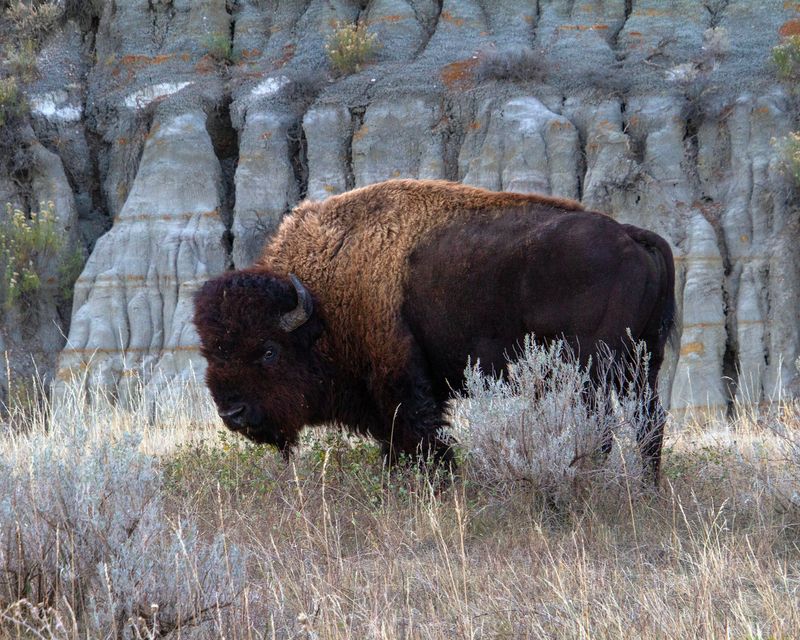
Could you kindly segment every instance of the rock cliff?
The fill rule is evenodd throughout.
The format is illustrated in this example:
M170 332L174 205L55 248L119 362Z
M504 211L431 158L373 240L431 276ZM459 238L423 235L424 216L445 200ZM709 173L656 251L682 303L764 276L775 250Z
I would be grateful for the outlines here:
M787 27L800 25L800 3L741 0L364 0L110 0L68 9L38 55L39 77L27 87L40 181L92 252L76 285L68 337L56 365L58 380L81 376L87 386L125 395L125 380L139 372L154 385L203 369L190 319L191 293L208 276L250 263L282 217L303 197L318 198L391 177L445 178L496 189L545 192L575 198L618 219L655 230L670 240L678 262L679 346L671 352L663 385L672 410L726 407L736 395L761 401L779 387L798 394L800 381L792 364L800 353L800 207L775 142L797 127L796 96L776 78L769 53ZM371 63L349 76L331 68L325 45L335 28L358 21L364 23L380 45ZM51 355L62 344L50 334L29 342ZM0 195L12 200L15 188L0 175Z

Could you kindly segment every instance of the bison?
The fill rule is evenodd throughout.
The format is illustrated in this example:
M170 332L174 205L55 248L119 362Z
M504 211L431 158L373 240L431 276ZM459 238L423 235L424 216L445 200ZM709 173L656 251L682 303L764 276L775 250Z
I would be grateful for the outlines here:
M527 333L543 341L562 338L586 356L604 344L615 353L624 353L630 338L644 341L651 355L647 384L654 391L674 313L674 264L669 244L658 235L585 209L577 202L550 196L490 191L445 181L389 180L320 201L303 201L286 217L256 263L250 268L229 272L206 282L196 294L194 318L207 364L206 381L225 426L257 442L275 445L288 454L304 426L332 422L379 440L389 458L401 453L430 453L438 460L450 460L450 444L441 434L448 399L461 382L468 359L480 360L483 369L501 372ZM652 478L658 479L664 417L656 392L647 408L647 427L637 436Z

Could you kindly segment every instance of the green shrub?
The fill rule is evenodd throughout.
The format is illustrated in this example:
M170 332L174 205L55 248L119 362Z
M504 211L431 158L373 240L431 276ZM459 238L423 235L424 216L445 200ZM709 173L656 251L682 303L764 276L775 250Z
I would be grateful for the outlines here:
M4 126L24 111L24 102L21 95L17 79L12 76L7 78L0 78L0 127Z
M165 466L165 478L168 486L176 490L185 486L195 487L199 484L198 477L212 477L217 481L207 487L212 490L218 489L227 492L252 494L262 497L274 489L275 480L269 474L271 462L276 456L276 449L269 445L254 444L242 438L232 435L226 431L219 431L214 439L204 442L192 443L178 449Z
M349 24L337 23L325 46L330 62L335 72L340 75L347 75L358 72L362 69L364 65L372 61L379 47L376 34L368 32L365 23Z
M60 302L71 303L74 292L74 284L82 272L85 262L84 252L80 248L76 248L70 251L63 252L58 268L58 294Z
M778 140L772 140L779 150L779 156L783 165L784 170L790 175L796 185L800 186L800 132L790 132L787 136Z
M228 63L232 61L232 42L228 35L221 33L214 33L208 35L203 42L209 55L216 61L221 62Z
M36 56L46 37L56 26L64 14L64 8L59 0L16 0L9 3L1 3L0 7L5 7L0 18L0 37L4 44L0 61L6 69L22 83L30 82L36 78L38 70Z
M61 255L65 244L59 230L54 203L42 203L39 212L32 212L28 217L21 209L14 209L10 204L6 205L7 218L0 224L0 296L3 306L7 309L21 302L28 301L40 290L45 273Z
M779 44L772 49L772 59L777 69L778 75L782 80L791 81L797 81L800 77L800 35L794 35L786 38Z
M58 3L39 0L28 2L19 1L11 2L4 12L4 17L10 24L19 41L31 40L34 46L38 46L44 38L56 25L63 12Z
M13 76L25 83L31 82L37 78L38 74L37 59L37 47L32 39L26 39L14 44L10 44L5 47L5 65L10 69Z

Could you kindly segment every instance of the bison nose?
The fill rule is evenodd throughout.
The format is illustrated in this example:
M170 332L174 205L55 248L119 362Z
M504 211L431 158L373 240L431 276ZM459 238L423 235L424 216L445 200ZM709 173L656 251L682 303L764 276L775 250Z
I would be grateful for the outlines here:
M218 411L218 415L224 420L232 423L238 426L243 426L247 406L243 403L239 402L234 404L229 407L224 409L220 408Z

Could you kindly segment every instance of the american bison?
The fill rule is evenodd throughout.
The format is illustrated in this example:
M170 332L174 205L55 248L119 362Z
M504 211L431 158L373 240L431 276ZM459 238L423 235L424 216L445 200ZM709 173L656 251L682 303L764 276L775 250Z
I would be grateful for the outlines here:
M381 441L386 455L421 452L449 461L449 444L440 434L447 401L462 380L468 358L479 359L485 371L501 371L527 333L542 341L564 338L585 357L603 342L615 353L626 353L629 336L645 342L651 355L648 383L654 391L674 313L674 266L670 247L659 235L586 210L575 201L539 195L495 192L444 181L390 180L317 201L302 201L284 221L253 267L224 274L205 283L196 296L194 318L208 365L206 380L225 425L253 440L291 451L304 425L336 423ZM658 478L664 414L654 393L646 430L639 434L640 446L654 478Z

